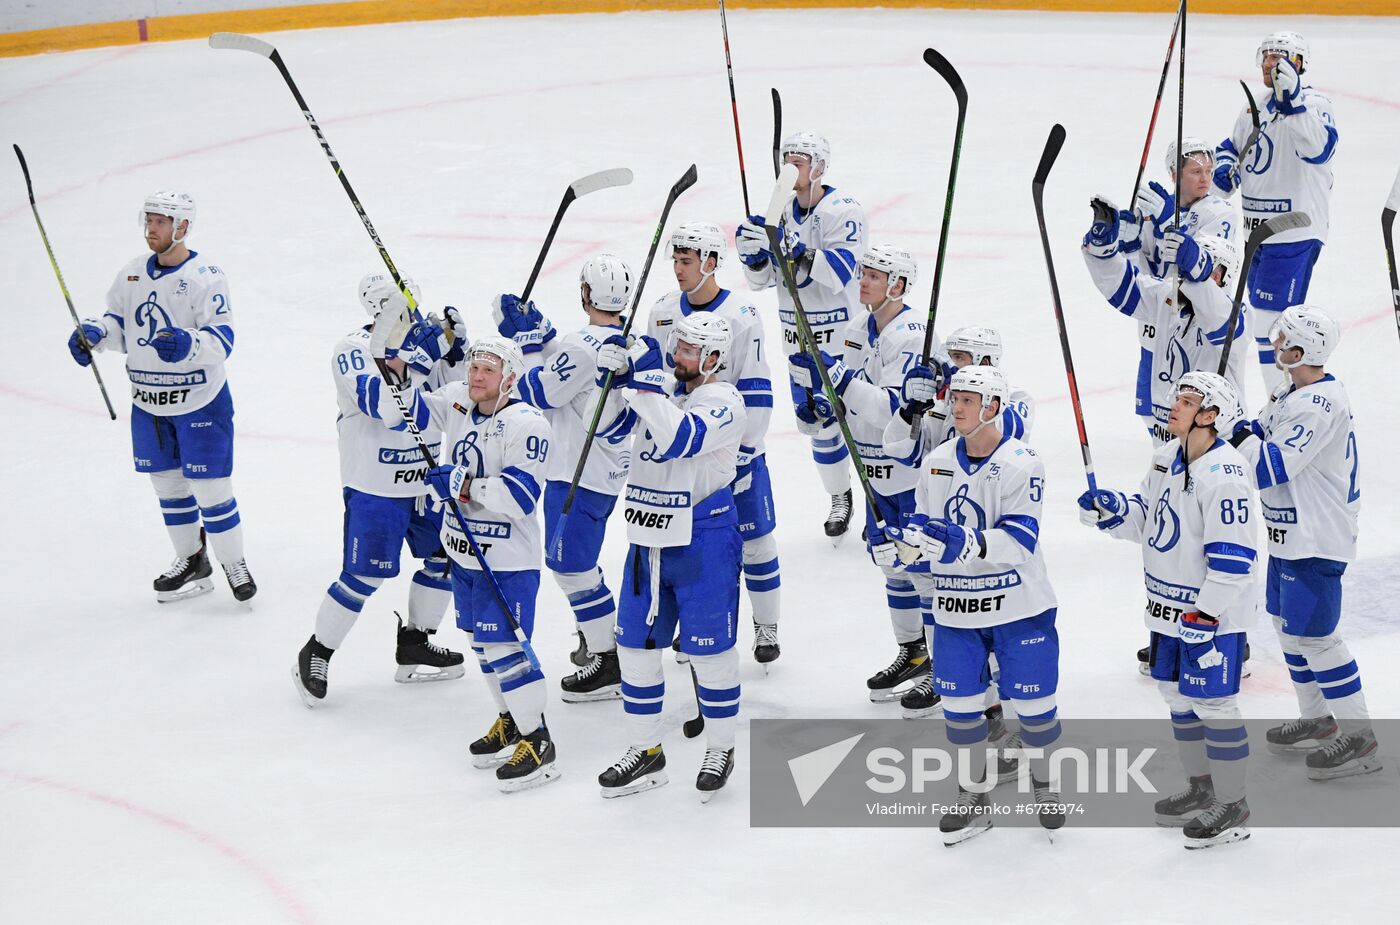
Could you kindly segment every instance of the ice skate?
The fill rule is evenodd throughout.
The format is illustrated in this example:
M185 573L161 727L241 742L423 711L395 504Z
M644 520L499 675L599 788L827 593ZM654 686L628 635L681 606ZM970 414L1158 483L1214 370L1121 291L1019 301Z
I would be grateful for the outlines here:
M504 753L506 749L512 749L522 739L513 718L509 713L499 714L487 734L469 745L473 767L480 769L490 769L502 764L512 756Z
M159 603L167 603L203 595L213 590L212 569L205 546L201 545L200 549L190 557L177 557L166 571L154 580L153 585Z
M561 698L564 702L575 703L621 699L621 677L617 651L613 650L592 654L587 664L573 675L562 678L560 682L562 690Z
M1190 820L1210 807L1215 801L1212 779L1207 775L1189 778L1187 789L1159 800L1154 804L1157 825L1168 827L1184 827Z
M520 738L511 757L495 770L501 792L512 793L540 787L559 779L560 773L555 765L556 749L545 724L542 720L538 728Z
M734 768L734 747L726 749L707 748L696 781L696 785L702 803L708 803L720 789L724 787Z
M852 510L852 492L847 488L844 492L831 495L831 503L829 513L824 525L824 533L831 539L833 546L839 545L849 526Z
M396 656L397 669L395 676L395 682L407 683L455 679L463 677L465 671L463 655L435 645L430 641L434 631L428 631L405 625L400 618L398 625Z
M1000 746L1003 739L1007 737L1008 731L1004 719L1004 711L1002 706L999 702L983 711L988 724L987 737L989 744Z
M1005 738L1004 742L998 747L995 763L995 770L998 784L1013 782L1019 778L1022 764L1020 757L1022 746L1022 741L1019 733L1013 733Z
M952 847L984 833L992 827L990 808L990 797L988 793L974 793L959 787L958 799L940 819L939 826L946 847Z
M580 630L576 631L577 637L577 645L570 657L571 661L575 666L582 667L586 666L589 662L590 655L583 632Z
M1035 798L1035 809L1038 820L1053 844L1054 832L1063 827L1067 818L1064 806L1058 793L1053 790L1048 782L1037 780L1032 776L1032 786Z
M920 637L912 642L900 643L898 655L889 666L867 679L870 701L877 703L886 703L898 700L903 692L897 689L919 679L930 671L928 652L924 638Z
M661 745L645 749L629 748L621 759L599 775L598 780L603 798L611 799L636 794L665 785L670 780L665 770L666 760Z
M769 670L769 664L777 660L781 653L777 635L777 624L762 624L754 622L754 634L753 653L756 661L764 667L765 675Z
M297 660L292 669L292 674L297 691L299 695L308 708L313 708L326 697L328 686L328 663L334 651L320 643L313 634L299 652Z
M1139 673L1150 678L1151 673L1150 656L1150 647L1143 647L1137 651L1138 668Z
M1288 723L1268 729L1266 733L1267 748L1275 754L1294 755L1324 747L1336 734L1338 729L1335 719L1330 715L1318 718L1300 718Z
M1372 731L1368 728L1360 732L1339 734L1331 743L1308 753L1306 760L1309 778L1316 781L1329 780L1370 773L1381 770L1382 764L1377 753L1378 744Z
M257 587L246 564L246 560L241 559L230 565L223 565L222 567L231 591L236 600L240 602L245 602L252 598L257 592Z
M932 716L941 712L941 695L934 691L934 684L931 672L926 672L916 685L904 693L900 698L901 712L904 719L912 720Z
M1184 832L1187 850L1202 849L1247 839L1251 836L1246 824L1250 815L1246 799L1230 803L1214 800L1207 809L1185 824Z

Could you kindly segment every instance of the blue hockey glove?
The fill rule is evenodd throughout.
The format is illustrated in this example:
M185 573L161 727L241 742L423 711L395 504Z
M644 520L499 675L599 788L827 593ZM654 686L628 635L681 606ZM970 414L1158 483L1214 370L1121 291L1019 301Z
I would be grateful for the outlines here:
M1164 237L1159 252L1164 263L1177 265L1182 278L1194 282L1201 282L1207 279L1214 270L1213 259L1187 232L1172 231Z
M757 269L765 265L771 258L764 217L760 215L750 215L747 220L739 225L736 231L736 248L743 263L750 268Z
M1232 148L1217 147L1215 154L1215 161L1216 165L1213 176L1214 186L1226 197L1230 196L1239 187L1239 179L1237 157Z
M429 373L434 365L446 355L450 348L440 320L430 314L425 319L413 322L398 349L397 356L415 370L425 375Z
M85 367L91 364L91 355L81 342L76 328L68 340L68 347L75 362ZM81 324L81 330L89 345L94 349L105 336L105 330L96 324L85 322Z
M1224 655L1215 647L1214 642L1220 622L1211 616L1194 611L1181 615L1178 633L1187 654L1198 667L1205 669L1216 667L1224 662Z
M664 394L667 377L663 353L659 344L654 338L647 336L635 339L629 345L622 335L616 334L606 339L598 354L596 384L602 386L608 372L613 372L612 389L627 386L643 391L651 391Z
M899 569L903 567L898 555L898 551L894 538L891 534L899 532L898 528L888 527L884 530L876 529L869 534L868 539L869 553L874 564L883 569L892 570Z
M428 469L423 478L432 489L438 499L444 502L455 500L466 503L471 500L470 493L471 477L466 466L458 465L441 465Z
M150 344L163 362L176 363L191 357L197 341L188 329L168 327L158 331Z
M1228 442L1237 449L1251 437L1257 437L1261 440L1265 439L1263 428L1257 420L1243 419L1236 423Z
M790 379L802 388L818 392L823 388L816 362L810 354L803 352L788 356ZM823 351L821 355L822 364L826 368L828 376L837 395L843 394L850 381L855 377L855 373L846 366L843 359L834 357Z
M946 565L955 563L962 564L974 558L980 558L985 550L985 544L980 531L955 524L943 519L931 519L924 526L922 532L924 538L921 545L926 556Z
M901 402L903 406L922 410L937 399L946 382L946 372L939 363L936 368L916 363L905 375L900 390Z
M1081 510L1080 515L1081 523L1106 531L1110 530L1123 523L1127 510L1127 500L1124 493L1100 489L1096 492L1086 491L1079 496L1077 503Z
M450 348L443 356L443 360L447 362L449 366L454 366L464 360L466 351L470 344L465 320L459 310L452 306L444 306L445 329L452 332L454 339Z
M1294 64L1284 56L1275 64L1272 74L1273 83L1272 90L1275 102L1279 111L1285 115L1290 115L1304 112L1306 108L1300 102L1302 86L1300 76Z
M1173 194L1156 181L1152 181L1145 187L1139 189L1134 201L1133 211L1144 221L1151 219L1156 227L1155 233L1160 234L1161 227L1174 216L1175 202Z

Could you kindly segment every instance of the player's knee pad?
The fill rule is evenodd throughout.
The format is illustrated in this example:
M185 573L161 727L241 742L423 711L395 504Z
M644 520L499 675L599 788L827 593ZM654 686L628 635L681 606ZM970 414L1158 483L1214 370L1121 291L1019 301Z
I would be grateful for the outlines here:
M163 500L171 500L188 498L193 494L190 482L185 479L180 469L171 469L150 473L150 477L156 496Z
M366 601L384 581L384 577L371 577L357 576L343 570L327 591L328 596L346 609L354 613L360 613Z
M1056 699L1054 695L1031 699L1013 699L1009 701L1014 711L1022 721L1051 713L1057 709Z
M188 484L202 509L211 509L234 499L231 478L217 478L215 479L196 479L188 480Z
M662 660L662 649L647 649L619 646L617 650L620 670L623 682L634 687L651 687L663 683L664 676Z
M1058 718L1055 697L1052 695L1044 697L1024 700L1014 699L1010 701L1019 721L1022 740L1026 745L1033 747L1047 747L1058 739L1062 731Z
M424 559L421 566L415 573L412 580L414 584L444 591L450 591L449 568L449 560L444 556L432 556Z
M604 582L602 571L596 567L591 570L580 572L551 572L557 585L566 597L594 589Z
M1220 721L1228 721L1232 724L1236 724L1242 721L1242 716L1236 696L1196 699L1191 700L1191 707L1197 716L1208 724L1215 725Z
M765 563L777 558L778 552L776 537L772 532L763 536L743 542L742 555L743 566L750 566Z
M1158 680L1157 685L1159 693L1172 713L1181 714L1192 712L1197 701L1187 697L1180 692L1177 682L1172 681Z
M1314 669L1334 667L1332 663L1343 664L1351 660L1346 644L1335 632L1324 636L1300 636L1294 637L1297 653L1303 655Z
M976 696L946 696L941 699L941 704L946 718L955 722L970 722L983 715L984 705L984 698L981 694Z
M740 661L737 649L732 647L723 652L707 655L691 655L691 662L695 669L697 679L702 687L711 688L729 688L738 686L740 679Z
M500 643L486 643L481 646L483 654L491 671L499 681L503 692L508 692L542 676L538 670L532 668L520 645L514 641Z

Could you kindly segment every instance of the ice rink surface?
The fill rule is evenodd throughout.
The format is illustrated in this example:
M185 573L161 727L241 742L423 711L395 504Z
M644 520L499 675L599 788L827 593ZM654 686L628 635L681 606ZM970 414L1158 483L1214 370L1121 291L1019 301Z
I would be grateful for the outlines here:
M757 717L882 717L861 682L894 655L879 575L853 537L834 550L819 529L826 502L784 396L769 440L785 579L781 659L766 679L750 658L747 603L741 621L744 689L737 774L712 804L700 806L691 782L703 748L674 730L693 705L688 677L669 666L672 786L627 801L601 801L594 778L625 749L620 703L561 705L556 693L573 639L564 599L546 578L537 626L563 780L545 789L504 797L464 753L495 715L480 678L417 687L393 684L393 610L406 605L406 577L378 592L332 665L330 699L313 713L295 697L287 672L340 561L341 514L329 349L363 318L354 285L380 262L272 66L188 41L0 60L0 121L28 155L46 224L80 313L98 315L113 273L145 248L135 220L142 196L159 187L191 190L200 208L192 243L228 271L239 338L230 368L239 432L234 480L259 593L248 610L234 604L221 577L212 596L159 607L148 584L172 557L147 479L132 473L120 357L101 358L122 419L107 422L89 374L71 363L64 345L71 328L28 210L18 166L0 169L0 227L15 344L0 372L6 432L3 566L7 627L0 655L0 919L9 922L362 922L395 920L934 921L951 914L1004 921L1307 921L1346 910L1395 908L1400 886L1380 870L1400 847L1397 831L1257 829L1248 843L1188 854L1176 830L1065 830L1052 847L1037 831L1004 828L950 852L930 829L750 830L746 720ZM1060 600L1062 716L1166 717L1157 693L1132 662L1142 638L1138 551L1081 528L1073 506L1083 480L1028 186L1049 126L1062 121L1069 137L1046 193L1049 224L1101 482L1131 490L1146 464L1149 442L1131 414L1135 332L1093 290L1077 251L1095 191L1127 203L1171 17L1164 15L733 11L729 23L752 200L768 198L771 85L783 92L785 127L819 129L833 140L830 182L864 202L873 240L907 244L923 265L913 304L927 306L955 111L951 94L919 58L931 44L960 68L972 97L938 329L992 322L1007 340L1005 367L1040 400L1034 439L1050 470L1042 544ZM273 35L400 268L420 281L430 305L462 305L484 333L493 292L520 290L564 186L595 169L630 166L637 182L578 202L567 217L534 297L562 329L581 323L575 275L586 256L611 249L640 267L666 189L693 160L701 179L672 215L735 225L742 212L717 16L702 12L467 20ZM1191 17L1187 134L1223 138L1241 105L1261 34L1293 27L1311 41L1314 85L1333 96L1340 130L1331 238L1316 270L1311 298L1341 319L1346 333L1331 367L1350 388L1362 456L1363 525L1343 622L1376 716L1397 716L1396 562L1395 351L1377 216L1400 161L1400 98L1384 65L1400 38L1396 20ZM1271 632L1259 632L1242 698L1247 716L1292 717L1297 706ZM1169 88L1147 176L1159 178L1176 108ZM665 255L654 264L644 305L674 284ZM615 583L624 546L617 523L603 565ZM1400 743L1382 742L1392 776ZM742 285L736 261L720 277ZM1265 397L1253 376L1249 407Z

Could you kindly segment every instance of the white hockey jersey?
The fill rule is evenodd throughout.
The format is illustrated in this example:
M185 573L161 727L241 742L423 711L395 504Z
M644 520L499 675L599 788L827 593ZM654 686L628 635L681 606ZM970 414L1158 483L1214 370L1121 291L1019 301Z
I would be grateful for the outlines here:
M106 331L96 349L124 351L134 404L156 416L173 416L197 410L216 398L226 383L225 363L234 346L234 331L227 279L221 269L192 251L184 262L174 267L160 267L154 254L133 259L118 273L106 296L107 310L102 319L92 322ZM189 357L170 364L159 357L153 345L156 332L168 327L189 329L194 339Z
M738 450L746 425L746 412L742 397L732 383L712 381L687 392L683 389L672 397L628 387L621 389L641 422L633 441L634 459L622 500L629 542L642 546L661 548L689 545L697 506L719 490L728 488L736 476Z
M1341 382L1328 373L1320 382L1299 388L1285 381L1258 417L1265 439L1250 438L1240 446L1259 489L1270 556L1288 560L1317 557L1349 563L1355 556L1360 505L1358 448L1347 394Z
M1164 428L1175 397L1175 384L1184 373L1195 370L1216 372L1227 331L1233 295L1210 279L1198 283L1182 280L1180 286L1185 310L1178 310L1172 305L1173 281L1154 279L1144 274L1119 251L1105 257L1096 256L1087 244L1082 251L1092 280L1111 306L1137 323L1140 349L1134 408L1159 446L1174 438ZM1244 372L1248 368L1247 307L1242 306L1225 375L1244 400Z
M600 393L596 381L596 357L607 337L621 333L621 326L589 325L579 331L555 338L533 357L543 360L520 377L517 390L524 402L544 412L553 433L553 445L546 480L571 482ZM579 483L584 489L617 496L625 482L632 455L627 437L633 420L622 397L615 391L606 400L595 438Z
M1299 102L1303 111L1290 115L1280 114L1270 90L1263 91L1267 101L1261 114L1261 131L1255 145L1239 168L1241 203L1247 233L1272 216L1297 211L1308 214L1310 226L1283 232L1269 239L1270 244L1327 239L1333 176L1332 162L1339 139L1330 98L1309 87L1303 87ZM1238 157L1253 127L1248 107L1243 108L1229 137L1216 148L1217 161L1227 154Z
M803 307L818 347L836 354L840 332L860 311L858 262L866 247L865 217L862 206L855 200L837 192L834 187L824 187L823 198L810 210L801 210L794 199L783 217L767 217L767 222L780 221L789 242L796 241L805 245L804 263L810 259L810 271L804 272L793 266ZM745 266L744 271L750 287L756 291L777 286L780 319L787 353L796 352L800 347L793 301L774 262L770 261L756 270Z
M369 325L348 334L334 346L331 356L331 373L335 383L338 409L336 427L342 485L364 492L384 497L414 497L423 493L423 479L426 469L416 441L402 422L396 407L390 408L381 399L375 404L384 421L376 419L367 404L387 393L371 357ZM459 362L454 367L439 361L427 377L411 371L412 383L419 388L432 392L448 381L465 379L466 362ZM435 459L440 457L441 433L431 425L422 431Z
M1038 615L1057 606L1038 542L1045 480L1043 464L1032 449L1015 438L1003 437L991 455L975 463L968 458L963 438L940 445L925 457L916 489L916 511L982 532L986 547L985 556L952 565L931 562L929 579L933 590L932 612L939 625L976 628L1000 625Z
M1217 235L1232 240L1236 240L1240 223L1235 206L1227 200L1212 193L1208 193L1182 212L1180 227L1196 239L1209 235ZM1152 228L1145 224L1139 241L1141 245L1135 255L1139 268L1148 272L1153 278L1165 278L1168 265L1161 260L1159 240ZM1175 216L1168 218L1160 229L1164 235L1178 227Z
M688 316L695 311L712 311L729 322L733 341L717 378L735 386L743 398L747 421L741 446L739 464L743 466L765 452L767 431L771 420L774 398L762 322L752 301L728 290L721 289L718 296L705 306L693 306L685 293L676 290L659 299L650 310L646 325L646 333L656 339L666 351L668 369L675 369L669 353L669 338L679 318Z
M1256 585L1260 572L1257 554L1257 509L1255 493L1242 455L1219 438L1211 448L1189 466L1189 480L1179 440L1175 438L1156 450L1138 492L1130 497L1124 521L1107 532L1113 536L1141 544L1147 599L1143 620L1151 631L1176 637L1183 612L1198 611L1220 620L1220 635L1247 630L1254 621Z
M911 426L898 415L893 416L884 433L884 452L899 464L916 468L921 465L923 456L939 445L958 438L951 411L951 396L945 394L923 417L918 435L911 437ZM1026 390L1013 385L1010 390L1007 406L1002 412L996 426L1001 434L1027 442L1034 422L1035 406L1034 400Z

